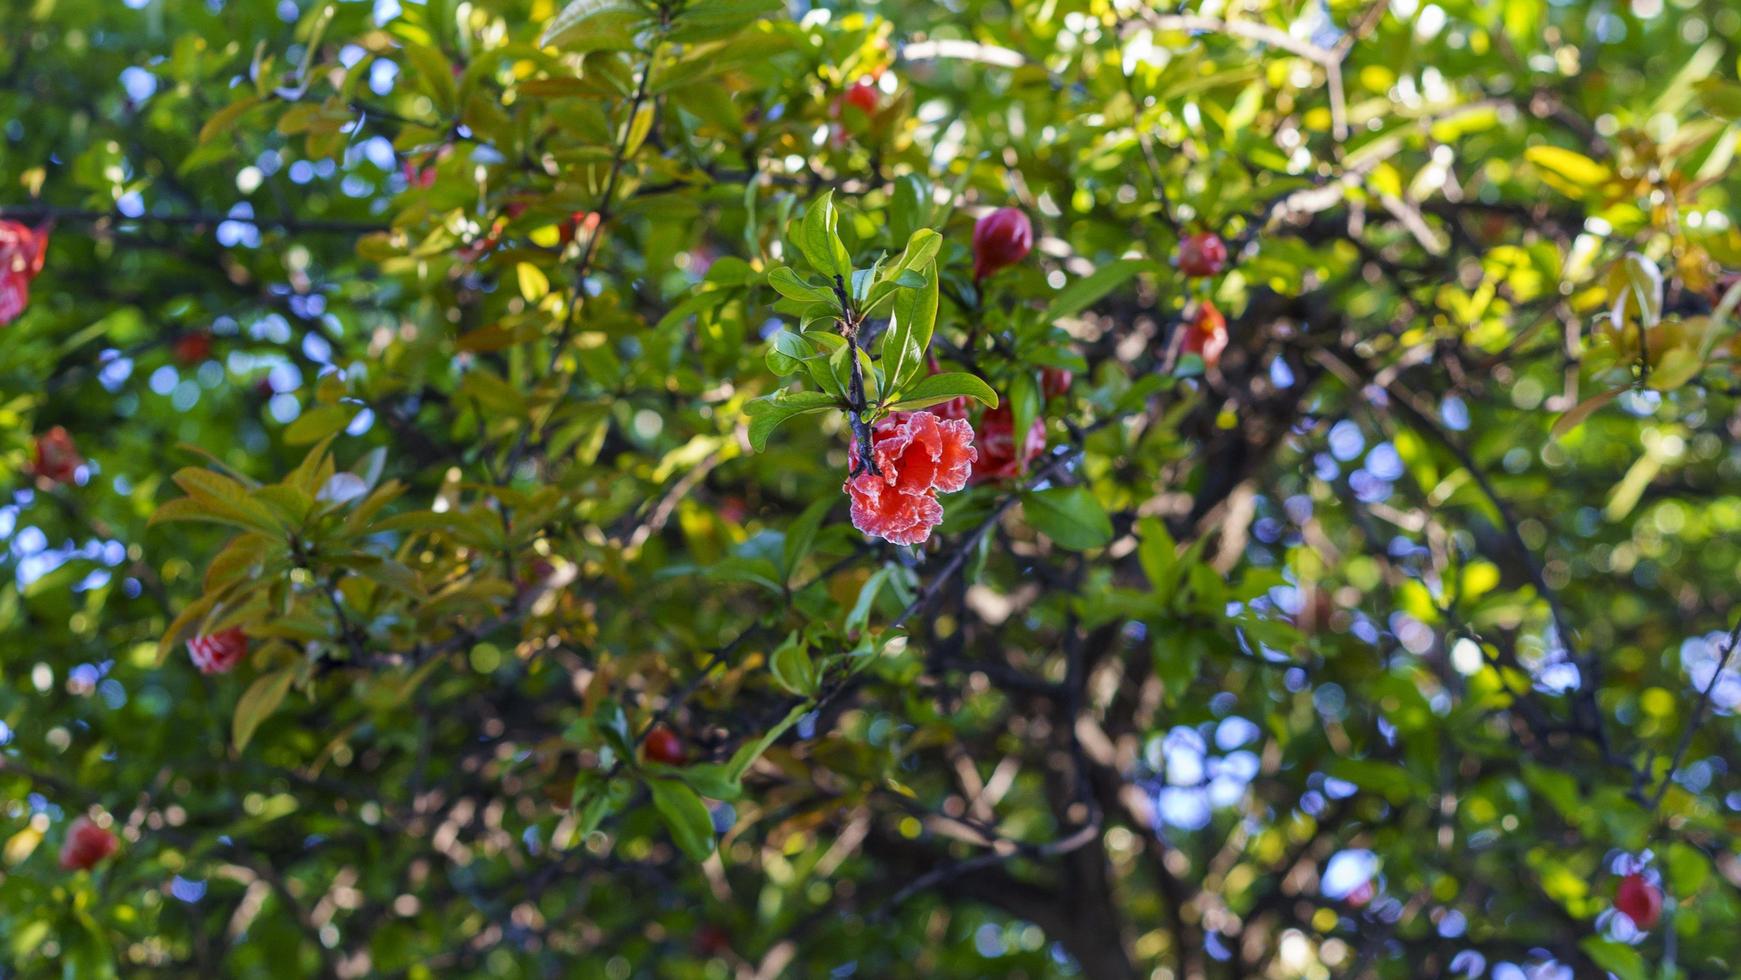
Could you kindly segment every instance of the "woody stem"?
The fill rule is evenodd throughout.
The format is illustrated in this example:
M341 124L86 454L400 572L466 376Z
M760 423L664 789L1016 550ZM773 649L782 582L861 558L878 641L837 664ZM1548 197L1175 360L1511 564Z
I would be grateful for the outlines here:
M867 408L863 374L856 338L858 323L854 315L842 275L834 276L834 287L842 312L841 330L848 343L849 377L848 395L850 425L858 450L857 466L851 473L855 476L861 472L881 475L875 462L871 428L864 420L863 415Z

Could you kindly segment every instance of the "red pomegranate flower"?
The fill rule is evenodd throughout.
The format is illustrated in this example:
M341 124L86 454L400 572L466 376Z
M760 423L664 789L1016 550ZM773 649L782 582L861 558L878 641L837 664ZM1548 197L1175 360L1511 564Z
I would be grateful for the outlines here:
M1182 347L1184 353L1200 355L1207 367L1215 367L1229 342L1225 318L1212 302L1204 300L1188 327Z
M0 220L0 325L8 324L21 315L28 303L29 282L42 270L46 258L47 230L35 230L17 222Z
M114 853L118 846L118 841L110 831L99 826L87 817L81 815L71 823L59 857L59 865L64 870L88 870Z
M984 412L977 434L981 458L972 475L974 484L1015 477L1026 471L1027 465L1044 451L1047 440L1045 422L1037 417L1029 428L1019 455L1015 446L1013 416L1008 407L1002 405Z
M972 237L972 250L974 258L974 278L976 282L1001 269L1019 262L1029 254L1033 243L1032 225L1025 213L1018 208L1007 207L996 210L980 218L975 226Z
M894 414L878 422L873 431L873 454L878 472L863 470L849 477L843 487L851 499L851 521L860 531L899 544L920 544L929 539L931 529L941 522L944 513L936 493L958 491L964 487L977 459L972 427L962 419L940 419L929 411ZM858 460L856 444L851 455Z
M22 314L28 303L28 278L21 274L4 272L0 272L0 326L8 324L17 319Z
M867 115L876 113L880 99L880 93L871 77L865 76L846 89L842 96L838 96L834 107L837 116L842 108L842 99L846 105L853 106Z
M247 653L248 640L241 628L231 628L214 634L192 637L187 643L189 654L195 665L205 674L219 674L226 673L233 669Z
M64 484L73 482L78 467L84 463L71 436L64 427L56 426L36 438L34 450L34 471L36 475L51 481Z
M6 220L0 220L0 273L22 274L27 278L33 278L42 270L46 256L47 230L34 230L20 223Z
M430 162L424 165L420 165L409 159L402 161L401 169L408 186L422 189L432 186L438 176L433 157L427 158Z

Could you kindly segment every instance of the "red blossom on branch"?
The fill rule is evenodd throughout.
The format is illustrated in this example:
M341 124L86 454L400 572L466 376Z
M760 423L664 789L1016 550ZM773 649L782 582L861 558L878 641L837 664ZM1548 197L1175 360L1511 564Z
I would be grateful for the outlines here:
M1025 212L1013 207L1005 207L986 214L976 222L972 236L972 251L974 259L974 279L976 283L992 273L1021 261L1030 253L1033 242L1033 228Z
M1212 302L1204 300L1187 329L1182 348L1184 353L1199 355L1207 367L1215 367L1229 342L1225 317Z
M928 540L932 528L941 522L944 513L936 493L957 491L964 488L978 455L973 445L973 428L963 419L940 419L929 411L894 414L878 422L873 431L873 452L878 473L862 470L848 478L843 488L851 500L851 520L860 531L899 544L919 544ZM851 457L859 458L855 443Z
M80 816L71 823L59 857L59 865L64 870L88 870L114 853L119 844L114 834L84 816Z
M1013 415L1006 404L987 410L982 417L977 432L981 458L972 475L972 481L976 484L1019 476L1026 471L1027 465L1044 451L1047 440L1044 419L1036 418L1030 426L1019 453L1015 444Z
M36 438L34 449L33 471L38 476L51 481L64 484L73 482L77 470L83 462L72 437L64 427L56 426Z
M47 230L35 230L17 222L0 220L0 325L8 324L21 315L28 303L29 282L42 270L46 258Z

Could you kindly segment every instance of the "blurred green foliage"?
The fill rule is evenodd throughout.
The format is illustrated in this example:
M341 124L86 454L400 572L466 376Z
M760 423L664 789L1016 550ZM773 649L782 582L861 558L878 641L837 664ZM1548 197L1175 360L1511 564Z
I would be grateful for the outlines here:
M0 12L0 215L50 235L25 313L0 331L0 959L4 976L1505 976L1732 977L1740 971L1735 623L1741 553L1735 323L1741 11L1723 0L1149 3L1121 0L810 5L799 0L486 0L466 3L38 0ZM900 549L854 530L841 488L858 422L965 394L999 406L1016 434L1039 422L1048 446L1021 474L943 495L944 522L926 545ZM1037 246L1024 262L975 282L969 244L976 217L1012 205L1032 219ZM61 871L53 856L81 812L116 831L121 851L93 872ZM1616 881L1636 866L1666 894L1663 923L1643 933L1611 909ZM200 675L184 641L235 625L251 654L232 674ZM1187 279L1172 258L1190 231L1222 235L1232 256L1221 276ZM37 471L34 439L61 425L85 460L70 484ZM1210 299L1230 323L1220 357L1183 353L1182 326ZM641 743L657 724L678 735L682 759L654 761Z

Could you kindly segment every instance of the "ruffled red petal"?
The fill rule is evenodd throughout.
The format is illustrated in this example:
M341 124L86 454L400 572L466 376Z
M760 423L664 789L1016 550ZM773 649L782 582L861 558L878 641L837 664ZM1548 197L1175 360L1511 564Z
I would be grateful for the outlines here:
M898 544L918 544L928 539L931 528L940 523L944 512L936 497L937 491L952 492L962 488L976 459L971 426L962 420L939 419L931 412L898 413L879 422L873 431L874 452L878 473L863 471L849 477L843 487L851 499L851 515L855 528ZM853 466L858 460L856 443L853 448Z
M22 273L16 272L0 271L0 325L6 325L17 319L24 311L28 303L28 277Z

